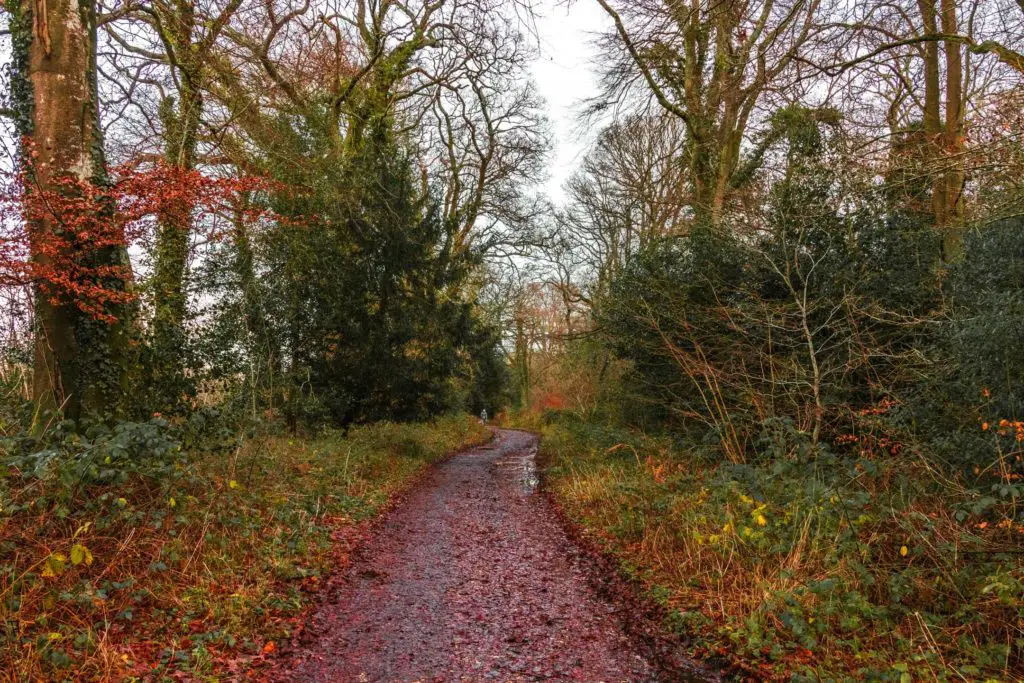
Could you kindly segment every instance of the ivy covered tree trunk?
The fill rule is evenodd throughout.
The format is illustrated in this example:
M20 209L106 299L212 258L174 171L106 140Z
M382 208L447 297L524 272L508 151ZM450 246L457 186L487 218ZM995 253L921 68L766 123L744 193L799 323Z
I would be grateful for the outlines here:
M281 346L275 329L266 314L260 286L257 280L255 265L256 260L245 216L249 199L245 196L235 204L232 218L235 246L237 251L235 264L236 274L243 296L245 325L251 345L250 351L257 368L251 381L254 394L262 389L266 391L267 408L273 411L277 405L276 396L281 376Z
M89 0L8 0L7 7L14 16L12 31L14 50L13 89L19 132L31 147L23 157L27 172L26 192L73 192L74 183L100 185L107 183L96 87L96 5ZM35 343L33 393L37 408L37 427L45 424L46 414L58 411L72 420L87 414L109 414L119 411L125 390L131 309L125 304L106 304L103 313L114 321L96 320L73 302L37 284L35 296ZM108 290L127 288L131 272L125 245L97 247L84 238L62 239L75 261L86 265L104 281L81 283ZM63 216L43 213L28 224L34 262L44 267L53 259L46 249L56 235L67 238Z
M160 105L160 118L164 133L164 162L185 174L196 169L199 132L204 108L204 88L208 65L215 42L243 1L228 0L212 15L199 10L196 3L182 0L153 0L151 15L175 77L177 97L165 96ZM171 204L159 219L152 284L154 313L152 330L153 372L158 400L167 410L174 410L194 388L186 378L187 359L185 352L188 337L185 330L188 299L188 259L195 206L184 197ZM140 8L144 17L150 16Z
M193 206L185 198L172 203L160 218L156 238L153 280L153 371L160 402L166 410L173 410L189 390L184 377L186 340L185 323L188 296L186 284ZM199 90L191 83L192 78L186 75L182 79L179 100L169 96L161 102L160 114L164 128L165 162L185 172L194 170L197 144L197 135L202 109L202 98Z

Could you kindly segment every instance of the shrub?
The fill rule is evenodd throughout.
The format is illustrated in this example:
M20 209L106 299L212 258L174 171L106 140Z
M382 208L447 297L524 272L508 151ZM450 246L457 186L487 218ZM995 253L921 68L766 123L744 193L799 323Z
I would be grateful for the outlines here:
M967 679L1019 677L1024 671L1024 642L1016 628L1024 616L1024 574L1015 554L1001 554L1024 529L1010 516L991 522L990 510L978 510L973 493L911 454L841 454L782 423L766 430L755 463L722 463L668 437L654 438L603 426L556 422L545 429L542 444L547 480L558 501L665 607L667 625L690 639L695 656L718 655L759 678L825 680L850 679L896 680L958 673Z

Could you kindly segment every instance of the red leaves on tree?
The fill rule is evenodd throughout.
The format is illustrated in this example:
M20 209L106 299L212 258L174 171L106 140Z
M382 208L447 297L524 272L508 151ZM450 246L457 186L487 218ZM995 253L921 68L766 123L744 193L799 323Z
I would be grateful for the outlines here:
M258 192L268 187L260 177L219 178L161 163L144 168L135 163L114 168L109 184L101 185L66 175L44 189L35 184L30 170L0 176L0 288L32 287L54 305L70 304L96 319L115 322L111 309L130 302L136 297L130 286L133 272L125 259L110 258L112 254L122 253L152 230L157 220L191 230L195 217L223 214L235 204L242 193ZM216 222L198 221L199 227L206 230L208 239L219 239Z

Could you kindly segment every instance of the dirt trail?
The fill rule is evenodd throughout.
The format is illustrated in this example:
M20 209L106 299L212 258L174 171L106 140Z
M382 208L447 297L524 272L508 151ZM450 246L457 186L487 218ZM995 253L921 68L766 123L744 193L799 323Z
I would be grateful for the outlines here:
M280 681L419 681L500 680L657 681L660 677L623 631L614 606L598 597L587 580L587 568L544 497L536 494L536 437L522 432L500 431L492 444L459 454L436 468L385 521L355 559L334 602L322 605L309 627L306 647L285 663L287 672L275 676Z

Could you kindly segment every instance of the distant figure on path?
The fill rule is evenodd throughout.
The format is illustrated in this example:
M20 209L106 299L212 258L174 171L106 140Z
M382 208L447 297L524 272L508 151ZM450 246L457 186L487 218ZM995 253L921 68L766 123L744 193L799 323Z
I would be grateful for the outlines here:
M487 424L488 415L485 407L481 412L480 417L481 423L485 425Z

